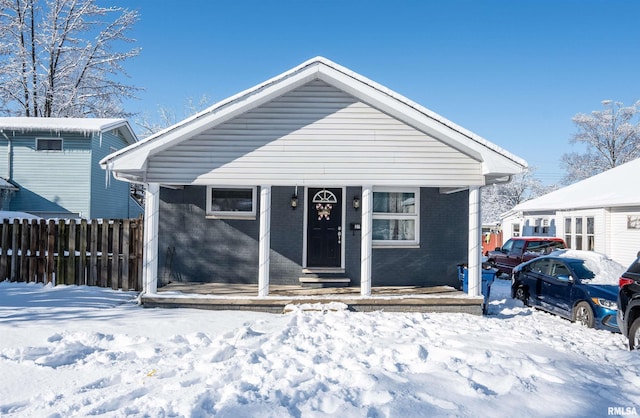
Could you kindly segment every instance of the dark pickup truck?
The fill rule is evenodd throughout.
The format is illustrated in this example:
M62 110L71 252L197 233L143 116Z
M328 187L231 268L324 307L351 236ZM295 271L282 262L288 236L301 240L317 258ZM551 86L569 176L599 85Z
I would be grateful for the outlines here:
M509 239L501 248L498 247L493 251L486 252L487 262L491 267L498 269L498 275L503 274L511 275L513 268L521 263L551 252L557 249L562 249L566 248L564 240L560 238L552 237L519 237Z

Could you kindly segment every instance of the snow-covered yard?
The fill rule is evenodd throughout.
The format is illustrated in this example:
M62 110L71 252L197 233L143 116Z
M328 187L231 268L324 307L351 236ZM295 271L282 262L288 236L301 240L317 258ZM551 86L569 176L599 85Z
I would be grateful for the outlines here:
M133 294L88 287L59 286L55 288L32 284L0 283L0 415L26 417L110 416L331 417L519 416L586 417L631 414L640 410L640 354L627 351L622 335L584 328L557 317L527 308L509 298L509 281L497 280L493 287L488 317L453 314L320 312L298 311L281 315L246 312L142 309L135 304Z

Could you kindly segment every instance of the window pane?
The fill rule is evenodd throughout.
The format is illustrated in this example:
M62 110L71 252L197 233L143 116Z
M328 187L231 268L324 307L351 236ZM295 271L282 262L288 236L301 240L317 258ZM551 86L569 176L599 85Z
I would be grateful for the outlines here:
M381 219L373 219L373 240L404 240L408 241L415 240L415 220Z
M594 234L594 218L592 217L588 217L586 218L587 222L587 234Z
M575 223L576 234L582 234L583 228L583 219L581 218L576 218Z
M214 212L252 212L253 198L253 189L225 189L213 189L212 192L211 210Z
M380 213L415 213L415 193L385 192L373 192L373 212Z
M571 232L571 218L565 218L565 234L570 234Z
M39 151L62 151L62 139L36 139L36 149Z

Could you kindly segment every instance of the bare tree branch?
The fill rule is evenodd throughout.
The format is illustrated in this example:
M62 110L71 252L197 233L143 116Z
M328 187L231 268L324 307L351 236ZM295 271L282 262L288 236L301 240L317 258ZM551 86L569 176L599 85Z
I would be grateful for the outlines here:
M118 7L102 7L97 5L95 0L0 0L0 114L21 116L64 117L120 117L131 116L122 110L121 104L124 99L134 97L140 89L126 84L121 81L126 74L123 64L140 53L138 48L128 49L126 45L133 42L127 35L139 18L138 12Z

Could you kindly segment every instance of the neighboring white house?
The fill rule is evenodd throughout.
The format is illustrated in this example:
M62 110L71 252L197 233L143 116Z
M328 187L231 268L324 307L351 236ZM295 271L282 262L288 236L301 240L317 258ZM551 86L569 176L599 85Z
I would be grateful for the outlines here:
M614 260L624 265L630 264L640 249L640 195L637 184L640 177L640 158L597 175L518 205L503 215L502 221L504 240L517 236L555 236L564 238L568 246L575 249L596 251L606 254Z

